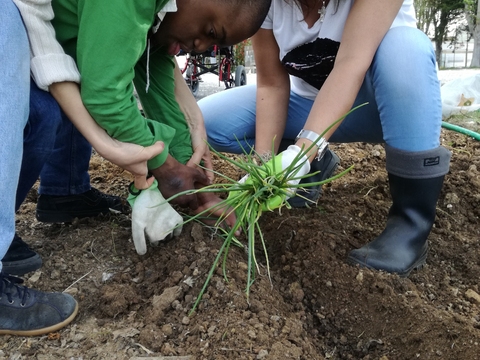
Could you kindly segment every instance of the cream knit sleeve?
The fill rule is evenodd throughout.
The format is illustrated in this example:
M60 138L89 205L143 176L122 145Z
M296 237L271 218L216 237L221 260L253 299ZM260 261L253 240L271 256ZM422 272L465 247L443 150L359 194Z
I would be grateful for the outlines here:
M56 82L72 81L72 82L80 83L80 75L77 67L73 59L68 55L66 55L63 49L56 39L54 29L50 22L54 16L53 10L51 4L51 0L13 0L20 12L24 21L30 42L31 56L31 70L32 76L38 87L44 90L48 91L48 86Z

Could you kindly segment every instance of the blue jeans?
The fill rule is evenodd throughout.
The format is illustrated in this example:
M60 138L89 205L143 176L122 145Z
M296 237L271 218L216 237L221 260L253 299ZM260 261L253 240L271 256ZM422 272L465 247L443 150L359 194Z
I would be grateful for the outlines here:
M23 130L27 121L29 108L30 67L29 69L30 56L28 40L24 26L18 10L11 0L0 0L0 59L0 187L0 259L3 258L14 236L15 228L15 198L22 159L23 143ZM0 272L2 266L0 261Z
M40 174L40 180L39 193L49 195L57 195L61 196L79 194L86 192L91 188L88 170L92 151L92 147L76 128L66 115L62 112L60 121L60 125L52 153L45 164Z
M24 129L23 150L23 157L18 187L16 197L15 212L19 208L31 188L38 178L42 169L52 153L57 135L62 119L62 114L59 106L51 94L38 88L33 80L31 80L30 89L30 110L27 124Z
M378 49L357 97L354 106L368 102L368 104L348 115L328 141L335 143L358 142L385 143L395 148L411 152L434 149L439 146L441 126L441 98L434 51L430 41L425 34L416 29L408 27L397 27L388 31ZM209 144L218 151L236 153L242 152L238 139L246 150L255 144L255 107L256 85L249 85L232 89L203 98L198 103L204 115ZM282 138L294 140L304 125L313 104L311 100L301 97L291 91L286 129Z

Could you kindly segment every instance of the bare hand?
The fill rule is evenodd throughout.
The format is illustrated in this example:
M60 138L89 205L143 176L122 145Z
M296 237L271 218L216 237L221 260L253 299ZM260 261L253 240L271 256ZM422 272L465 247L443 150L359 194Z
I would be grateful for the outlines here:
M154 176L158 181L159 185L159 189L163 196L167 199L181 192L194 189L208 185L211 183L207 176L197 168L195 168L181 164L170 155L169 155L165 163L160 167L151 171ZM181 195L171 200L171 204L176 204L183 207L188 207L193 210L197 209L199 205L198 196L195 194L191 194L187 195Z
M190 132L191 136L192 146L194 152L191 158L187 163L187 166L194 167L198 168L197 164L198 165L203 161L202 167L206 168L204 172L211 182L214 180L213 165L209 148L207 142L207 137L205 128L203 125L203 121L198 121L194 126L190 124Z
M104 158L128 171L133 174L135 187L138 189L146 189L152 185L154 177L147 179L148 170L147 165L147 161L159 154L164 150L164 142L157 142L151 146L145 147L130 143L126 143L110 138L112 140L104 145L101 150L97 149L97 152Z
M226 204L222 206L218 205L222 200L217 196L213 193L201 192L197 194L199 203L199 207L195 211L196 214L200 213L205 210L212 209L212 210L204 214L210 218L202 221L209 225L220 226L219 221L224 222L228 228L233 228L236 222L236 218L235 211L230 207ZM238 230L234 235L239 235L241 231Z

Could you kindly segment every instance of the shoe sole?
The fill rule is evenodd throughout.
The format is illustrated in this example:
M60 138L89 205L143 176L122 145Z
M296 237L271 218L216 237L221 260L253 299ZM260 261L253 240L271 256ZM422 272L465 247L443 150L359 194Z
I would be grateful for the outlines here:
M43 328L31 330L16 330L0 329L0 335L6 335L29 336L35 336L42 335L50 333L55 332L68 325L76 316L78 312L78 303L76 303L76 306L72 314L68 318L61 322L51 326Z
M88 212L78 213L74 216L67 213L60 213L57 211L40 210L38 208L36 211L36 219L41 222L48 223L69 223L73 222L76 218L80 218L95 217L102 215L106 215L110 213L119 213L119 211L111 209L107 211L103 212L94 212L96 213Z
M43 262L40 256L37 254L27 259L15 261L7 262L2 261L2 271L7 274L11 275L22 276L27 273L32 272L41 268Z
M390 272L384 269L378 269L369 265L349 256L347 258L347 263L354 266L358 266L361 268L366 268L379 271L383 271L388 273L395 274L402 278L407 278L413 270L421 270L426 264L426 260L428 253L428 244L425 249L418 259L412 264L409 268L402 272Z

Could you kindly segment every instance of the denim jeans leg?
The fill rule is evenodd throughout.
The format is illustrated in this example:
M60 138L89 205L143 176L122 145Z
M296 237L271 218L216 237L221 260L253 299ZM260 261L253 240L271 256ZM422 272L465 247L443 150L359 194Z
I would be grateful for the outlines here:
M394 148L414 152L435 149L440 145L440 137L442 117L442 105L440 87L437 71L435 53L431 42L423 32L415 28L407 27L398 27L389 30L383 40L376 54L372 68L372 76L375 87L376 100L378 104L385 142Z
M21 162L22 158L23 130L28 118L29 86L29 43L23 23L17 8L11 0L0 0L0 57L0 173L0 182L1 186L0 197L0 248L0 259L3 258L14 236L15 228L15 195L17 188ZM0 272L2 266L0 261Z
M372 142L384 142L394 148L412 152L430 150L439 146L441 126L441 97L434 50L430 41L423 32L411 27L396 27L387 32L378 49L355 103L356 106L368 101L367 105L355 111L345 119L330 139L333 142L349 142L353 141Z
M80 194L90 190L90 177L88 171L92 148L88 142L74 126L67 116L62 111L62 117L54 148L43 168L40 175L40 179L39 194L62 196Z
M38 179L44 165L51 155L62 119L61 111L59 106L51 94L38 88L33 80L31 80L30 95L30 111L28 121L25 127L24 131L23 152L27 155L23 158L16 198L15 211L19 208L33 185Z
M245 85L247 86L236 87L226 91L219 92L201 99L198 103L204 117L206 130L208 138L208 142L216 151L235 153L242 153L242 147L248 151L254 143L255 135L255 113L256 91L256 85Z
M353 106L364 105L347 116L329 140L333 143L357 142L386 143L394 148L410 151L430 150L438 146L441 127L441 106L440 87L436 70L435 55L431 43L424 33L412 27L397 27L389 30L382 40ZM234 136L246 148L254 142L255 132L255 85L247 85L201 99L198 103L204 117L209 143L218 151L238 153L242 150ZM312 106L312 101L291 93L287 121L284 138L293 139L304 125Z

